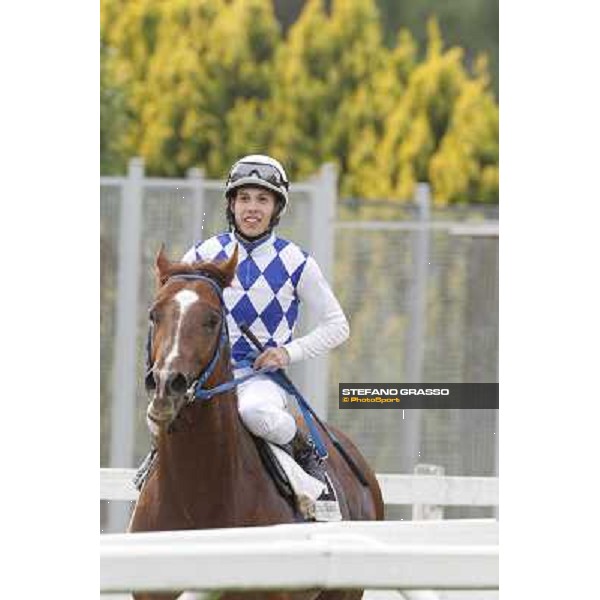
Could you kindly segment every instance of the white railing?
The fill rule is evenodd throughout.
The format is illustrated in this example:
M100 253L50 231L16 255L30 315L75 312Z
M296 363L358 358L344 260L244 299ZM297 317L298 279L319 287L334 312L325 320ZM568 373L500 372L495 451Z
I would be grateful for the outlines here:
M347 589L354 588L410 590L459 589L498 590L498 525L496 521L483 519L415 522L356 522L306 524L220 530L101 535L101 592L108 593L139 591L198 590L203 591L269 589Z
M414 590L498 590L498 522L493 519L454 519L448 520L357 522L276 525L265 527L219 529L211 530L101 535L101 590L104 595L146 590L159 591L178 589L201 591L197 598L208 600L211 593L221 590L324 588L360 588L387 592L386 598L407 598L406 590L412 590L411 599L423 593ZM498 477L447 477L436 475L378 474L385 505L413 505L413 515L442 515L441 507L445 505L498 506ZM103 500L133 501L139 496L131 481L135 469L101 469L100 494ZM403 596L392 590L403 590Z
M178 544L223 543L227 544L246 541L267 542L310 540L316 535L334 536L352 534L353 537L367 538L383 543L396 543L400 540L408 545L431 544L434 539L436 544L463 545L493 545L498 543L498 522L494 519L453 519L434 521L350 521L323 523L282 524L265 527L189 530L174 532L147 532L131 534L101 534L101 544L110 545L114 544L135 546L141 543L150 546L171 544L175 538Z
M498 477L458 477L427 475L378 474L377 478L381 487L385 505L414 505L418 504L448 506L498 506ZM135 469L100 468L100 500L137 500L138 493L131 482Z

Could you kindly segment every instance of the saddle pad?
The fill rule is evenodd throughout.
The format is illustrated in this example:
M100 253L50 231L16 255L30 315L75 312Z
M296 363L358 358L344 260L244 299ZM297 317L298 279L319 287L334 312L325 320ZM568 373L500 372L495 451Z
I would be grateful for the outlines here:
M292 507L295 507L295 495L288 478L285 472L274 455L268 442L257 436L252 435L252 438L257 448L260 457L266 470L269 474L274 482L280 494L289 502Z
M323 522L342 521L342 517L335 489L329 477L326 473L327 485L306 473L292 458L289 454L274 444L268 443L275 457L284 471L296 496L307 498L314 507L314 521Z
M327 485L309 475L293 460L291 456L279 447L253 435L256 445L264 465L271 476L282 496L287 499L298 512L301 520L314 520L320 522L341 521L342 518L335 489L328 474L327 476ZM312 518L300 516L307 508L306 501L312 506L307 511L312 514ZM299 502L304 509L300 510Z

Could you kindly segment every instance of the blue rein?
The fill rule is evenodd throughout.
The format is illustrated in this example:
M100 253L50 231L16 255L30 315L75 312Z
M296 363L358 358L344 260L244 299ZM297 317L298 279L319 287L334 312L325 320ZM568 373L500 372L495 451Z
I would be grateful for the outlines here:
M202 388L213 373L229 340L229 336L226 317L222 309L222 318L218 344L209 363L199 376L190 386L186 394L188 398L188 403L192 403L198 400L208 400L217 395L222 394L231 390L241 383L257 375L273 371L274 367L265 367L238 378L233 379L209 389ZM169 280L198 281L204 281L210 284L218 297L223 310L224 304L221 286L210 276L198 272L173 275ZM149 367L151 362L151 329L147 344L147 362ZM244 363L237 366L252 366L251 363Z
M198 400L209 400L215 396L228 392L235 388L240 384L258 375L263 374L270 378L296 399L305 421L309 429L317 451L322 458L326 458L328 453L314 422L308 403L300 393L297 388L284 378L282 369L271 366L260 368L240 377L232 379L209 389L204 389L203 386L214 371L229 341L229 336L225 311L223 310L218 344L209 363L199 376L190 386L186 394L188 405ZM190 273L171 276L170 280L206 281L212 286L219 299L222 309L224 305L222 290L218 283L209 276L201 273ZM248 367L253 368L254 360L258 353L251 350L245 360L236 363L237 368ZM150 331L147 347L148 358L151 356L151 333Z

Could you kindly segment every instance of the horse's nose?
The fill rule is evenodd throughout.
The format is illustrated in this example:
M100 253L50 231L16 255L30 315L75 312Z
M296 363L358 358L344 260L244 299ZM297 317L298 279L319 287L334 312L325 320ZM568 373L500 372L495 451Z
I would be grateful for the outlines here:
M175 395L179 396L185 394L189 386L188 385L187 378L181 373L176 372L169 374L165 387L165 390L168 395Z

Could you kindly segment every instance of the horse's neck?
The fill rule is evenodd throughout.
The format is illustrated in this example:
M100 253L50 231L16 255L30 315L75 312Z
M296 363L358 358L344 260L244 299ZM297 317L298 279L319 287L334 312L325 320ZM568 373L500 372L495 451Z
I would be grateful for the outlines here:
M183 409L172 433L160 432L159 441L157 480L158 485L155 508L158 514L157 523L163 528L177 529L184 528L227 527L287 521L293 516L287 502L281 498L265 470L251 435L239 419L236 392L232 391L214 397L207 402L199 401ZM226 351L206 384L206 390L232 378L229 355Z
M185 409L173 431L162 436L159 443L160 448L161 462L171 475L175 478L204 485L206 481L211 481L211 485L223 486L234 482L239 475L239 448L244 432L238 416L235 394L227 394L213 399L204 405L196 404Z
M186 521L193 520L198 527L222 518L225 524L237 514L236 504L241 490L247 487L248 470L253 471L253 461L261 463L249 434L239 419L236 394L232 392L217 396L205 403L198 402L184 409L173 432L161 434L159 438L159 478L163 496L171 499L171 503L186 514ZM207 388L213 387L218 381L207 383Z

